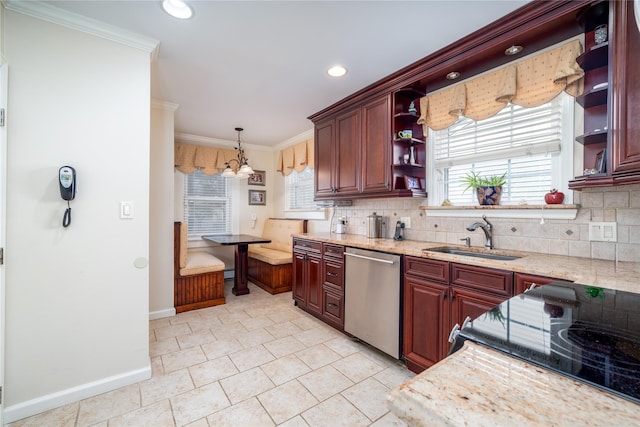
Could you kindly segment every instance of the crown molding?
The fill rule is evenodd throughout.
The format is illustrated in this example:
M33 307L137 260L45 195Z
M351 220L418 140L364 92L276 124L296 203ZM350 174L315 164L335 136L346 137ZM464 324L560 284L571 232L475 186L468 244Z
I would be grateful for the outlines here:
M173 103L166 101L164 101L153 99L151 101L151 107L157 109L173 112L177 111L179 107L179 104Z
M312 129L307 130L276 145L273 149L279 150L298 143L314 138L314 128L310 128Z
M3 1L3 6L8 10L26 15L99 37L141 50L149 53L151 61L156 61L160 42L152 38L135 33L85 16L61 9L49 4L36 1L15 0Z

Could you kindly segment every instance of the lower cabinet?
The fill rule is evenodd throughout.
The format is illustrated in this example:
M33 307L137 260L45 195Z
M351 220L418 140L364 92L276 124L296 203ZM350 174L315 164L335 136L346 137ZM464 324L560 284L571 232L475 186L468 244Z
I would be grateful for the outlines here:
M418 373L446 357L450 347L448 340L450 331L456 323L461 324L467 316L474 319L512 296L513 282L513 273L508 271L470 266L442 261L405 256L403 356L410 370Z
M318 315L322 313L322 303L323 299L322 284L322 243L318 242L294 239L293 246L293 263L292 267L293 279L292 290L293 297L297 305L307 311Z
M322 320L326 323L340 330L344 329L344 261L343 256L344 250L343 246L302 239L294 238L293 243L293 275L292 294L297 306Z
M524 273L515 273L514 278L514 295L518 295L526 291L532 286L539 286L543 285L559 280L565 280L563 279L558 279L542 276L532 275Z

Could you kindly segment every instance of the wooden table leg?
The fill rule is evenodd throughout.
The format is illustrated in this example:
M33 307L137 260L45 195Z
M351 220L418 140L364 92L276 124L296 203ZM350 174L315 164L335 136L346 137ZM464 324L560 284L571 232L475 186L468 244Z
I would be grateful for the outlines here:
M231 292L235 295L243 295L251 293L248 287L248 244L236 244L235 259L235 269L234 286Z

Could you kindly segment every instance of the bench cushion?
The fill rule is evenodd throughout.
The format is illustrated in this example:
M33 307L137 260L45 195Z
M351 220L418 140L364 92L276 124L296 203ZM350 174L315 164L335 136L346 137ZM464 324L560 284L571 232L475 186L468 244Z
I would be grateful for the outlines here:
M261 248L283 251L292 254L292 234L300 234L305 232L304 227L304 220L271 219L267 219L263 228L262 237L272 240L270 243L260 245Z
M248 256L255 259L274 265L291 264L292 262L292 252L277 250L272 249L263 247L254 247L250 246L248 252Z
M210 253L202 251L189 251L186 256L185 266L180 269L180 275L183 276L220 271L224 270L225 264L219 259Z

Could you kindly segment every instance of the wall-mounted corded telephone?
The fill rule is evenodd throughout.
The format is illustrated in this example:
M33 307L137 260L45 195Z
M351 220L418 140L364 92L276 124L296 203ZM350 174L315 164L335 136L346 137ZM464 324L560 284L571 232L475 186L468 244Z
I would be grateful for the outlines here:
M64 227L68 227L71 222L71 210L69 202L75 198L76 188L76 172L74 168L69 166L64 166L59 169L59 186L61 198L67 201L68 206L65 212L62 223Z

